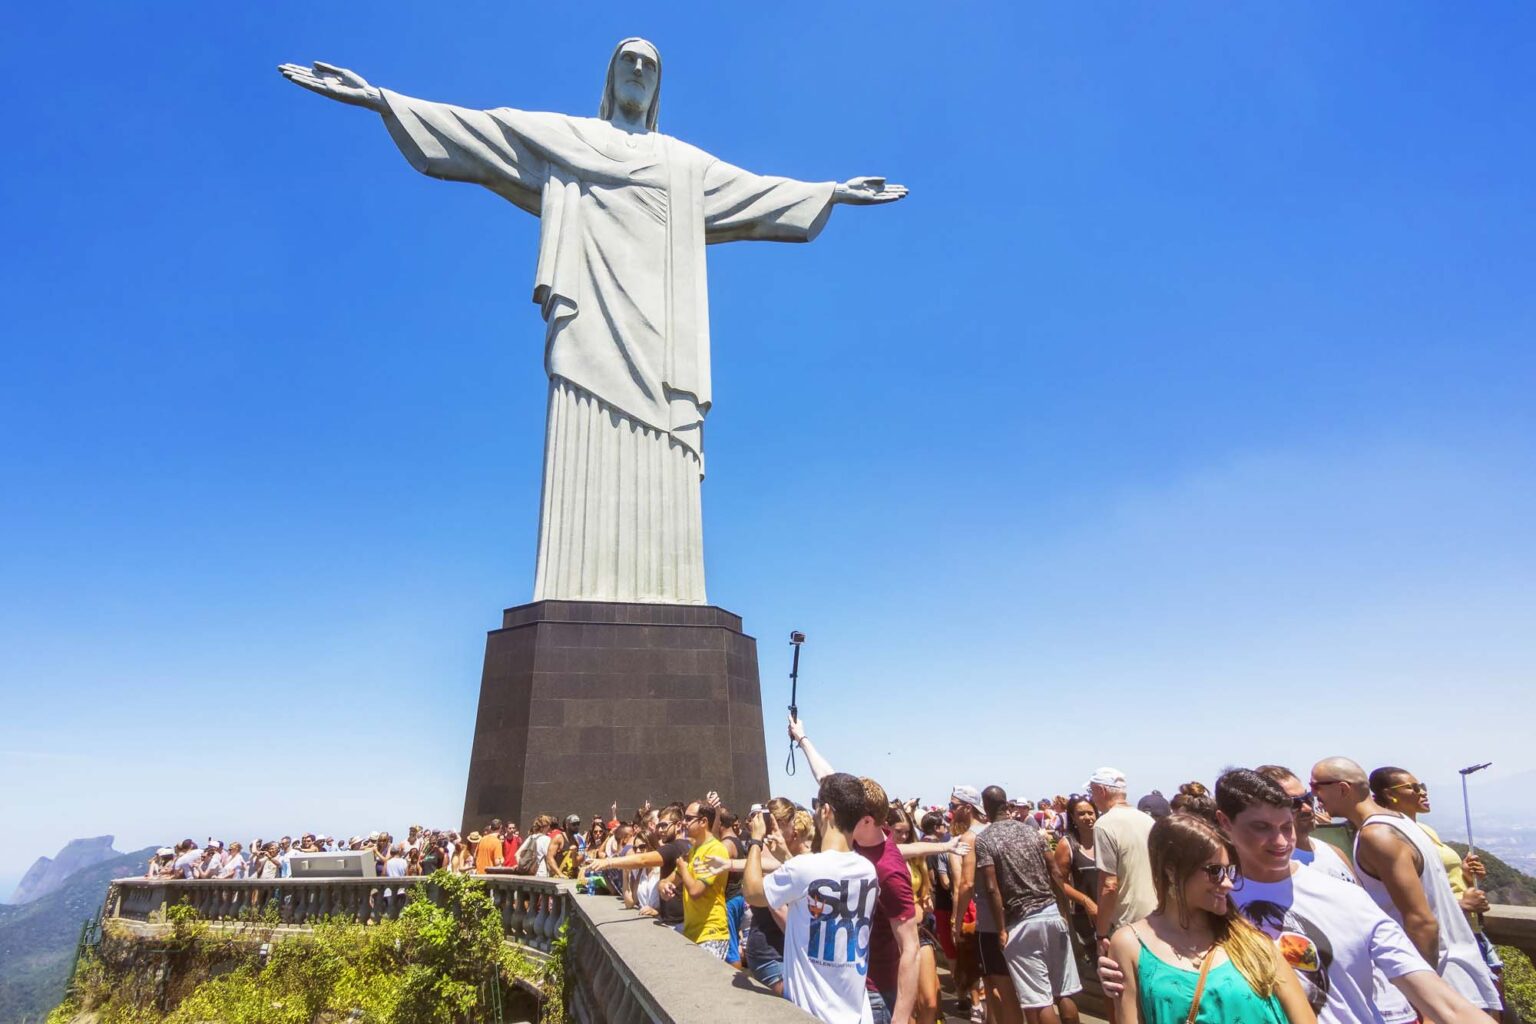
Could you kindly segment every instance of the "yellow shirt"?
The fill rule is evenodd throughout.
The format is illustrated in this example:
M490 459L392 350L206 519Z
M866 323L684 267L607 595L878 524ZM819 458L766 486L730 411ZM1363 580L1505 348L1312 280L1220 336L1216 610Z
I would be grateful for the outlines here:
M1420 828L1428 837L1435 846L1448 875L1453 893L1459 898L1468 887L1463 876L1462 859L1456 851L1444 843L1432 827L1422 822L1417 822Z
M725 894L728 878L727 871L712 876L703 864L711 856L728 857L728 851L720 841L711 836L692 850L688 857L688 866L695 879L706 884L707 890L700 898L694 898L684 890L684 936L696 943L728 940L730 935L727 915Z

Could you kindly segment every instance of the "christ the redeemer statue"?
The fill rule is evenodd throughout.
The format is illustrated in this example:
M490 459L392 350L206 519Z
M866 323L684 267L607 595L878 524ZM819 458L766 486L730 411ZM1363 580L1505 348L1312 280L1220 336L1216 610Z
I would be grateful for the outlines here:
M502 108L485 112L417 99L372 86L356 73L327 64L280 66L288 80L327 97L377 111L411 166L432 177L481 184L542 220L533 296L546 323L545 365L550 386L534 599L705 604L700 486L704 468L702 426L711 404L705 245L745 239L804 242L816 237L837 203L874 204L902 199L907 189L870 177L821 184L755 175L656 130L661 72L659 51L644 39L621 41L611 59L597 119Z

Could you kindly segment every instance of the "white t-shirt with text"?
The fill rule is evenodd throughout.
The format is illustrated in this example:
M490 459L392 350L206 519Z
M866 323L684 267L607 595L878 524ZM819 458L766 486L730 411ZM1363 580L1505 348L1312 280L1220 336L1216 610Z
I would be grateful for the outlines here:
M784 951L784 996L826 1024L872 1024L873 1017L866 989L871 933L878 889L874 864L856 852L826 851L794 857L764 879L764 893L771 908L787 908Z

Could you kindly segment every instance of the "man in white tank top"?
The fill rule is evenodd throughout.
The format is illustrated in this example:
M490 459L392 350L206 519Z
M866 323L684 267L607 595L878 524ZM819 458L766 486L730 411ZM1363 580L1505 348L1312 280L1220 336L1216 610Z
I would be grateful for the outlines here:
M1359 882L1381 909L1400 923L1422 955L1460 995L1489 1011L1503 1008L1495 984L1477 946L1475 938L1453 892L1439 856L1431 841L1411 819L1382 807L1371 798L1365 771L1353 760L1335 756L1313 766L1311 787L1328 814L1348 819L1357 831L1354 853Z

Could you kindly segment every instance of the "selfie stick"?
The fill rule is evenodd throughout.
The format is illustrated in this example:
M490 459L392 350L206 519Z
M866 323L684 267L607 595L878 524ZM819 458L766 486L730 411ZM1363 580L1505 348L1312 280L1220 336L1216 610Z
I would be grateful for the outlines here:
M1458 770L1461 777L1465 819L1467 834L1468 856L1475 854L1470 814L1467 781L1468 776L1491 766L1491 762L1471 766ZM1473 887L1480 887L1474 878Z
M797 695L798 671L798 664L801 646L806 640L805 634L798 631L792 631L790 635L790 643L794 649L791 673L792 690L791 703L788 709L792 719L798 720ZM792 776L796 773L795 752L795 744L792 739L786 764L786 774Z

